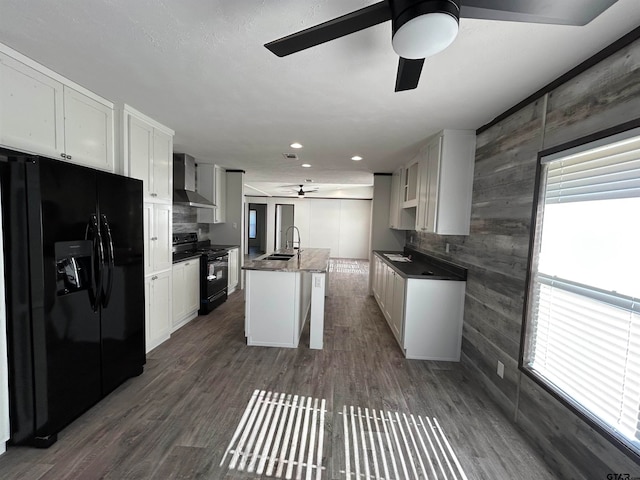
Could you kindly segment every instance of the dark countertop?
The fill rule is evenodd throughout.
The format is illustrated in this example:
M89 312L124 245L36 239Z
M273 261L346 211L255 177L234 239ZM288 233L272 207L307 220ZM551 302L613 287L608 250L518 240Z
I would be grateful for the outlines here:
M262 260L272 254L267 254L245 264L242 268L245 270L256 270L280 272L292 272L303 271L315 273L324 273L328 271L328 265L330 249L326 248L303 248L300 253L300 259L295 255L287 261L281 260ZM273 253L298 253L292 249L281 249Z
M213 244L209 247L216 249L224 249L228 250L241 247L238 245L225 245L217 244Z
M193 259L198 259L200 258L202 254L198 252L190 252L186 253L186 252L181 254L179 253L174 253L173 255L173 259L172 263L174 264Z
M420 279L443 280L466 281L467 271L464 267L415 251L405 249L405 251L383 251L375 250L374 253L404 278ZM407 256L411 254L411 262L402 262L392 261L384 255L391 254Z

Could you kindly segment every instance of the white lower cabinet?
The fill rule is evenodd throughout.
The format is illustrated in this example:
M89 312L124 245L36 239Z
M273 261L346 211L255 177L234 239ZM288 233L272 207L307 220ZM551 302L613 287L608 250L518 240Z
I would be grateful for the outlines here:
M309 316L312 294L311 273L302 271L286 271L245 270L245 334L248 346L269 346L274 347L297 348L306 320Z
M393 303L390 312L390 326L393 333L397 340L400 341L403 337L404 310L405 290L405 279L394 271L393 280Z
M172 280L171 270L155 274L145 277L145 291L146 307L145 311L146 327L146 352L150 351L168 339L170 335L171 318L172 304L171 306Z
M239 248L232 248L228 250L228 295L235 291L239 283Z
M460 361L464 301L466 282L453 280L436 280L425 278L404 278L376 254L373 255L373 273L372 284L374 296L389 326L406 358L427 360L450 361Z
M200 300L199 290L200 262L199 258L196 258L174 264L172 270L173 279L172 298L172 332L181 327L197 316Z

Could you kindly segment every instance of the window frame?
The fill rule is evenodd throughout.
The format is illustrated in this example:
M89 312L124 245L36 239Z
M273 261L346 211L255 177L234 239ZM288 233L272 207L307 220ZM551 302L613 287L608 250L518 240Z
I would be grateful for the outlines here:
M621 435L616 434L613 429L556 388L546 378L525 366L525 356L529 343L529 314L532 297L533 268L536 262L536 253L538 249L540 234L539 228L544 221L542 213L544 205L542 194L545 186L542 181L543 165L543 160L555 157L559 158L569 154L590 149L600 145L605 145L628 137L637 136L640 128L640 118L627 122L538 152L530 229L529 247L523 307L521 336L518 369L525 375L611 443L632 460L640 466L640 450L631 444Z

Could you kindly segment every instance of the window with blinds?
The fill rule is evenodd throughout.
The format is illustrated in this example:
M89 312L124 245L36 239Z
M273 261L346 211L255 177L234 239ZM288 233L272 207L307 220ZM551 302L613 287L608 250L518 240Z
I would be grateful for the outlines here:
M640 128L541 158L537 215L530 267L522 367L593 424L636 454L640 456Z

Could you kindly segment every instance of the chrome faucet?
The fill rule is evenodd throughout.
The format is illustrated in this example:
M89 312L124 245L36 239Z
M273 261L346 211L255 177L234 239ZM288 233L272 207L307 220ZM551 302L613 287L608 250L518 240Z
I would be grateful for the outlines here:
M294 225L290 225L287 229L285 233L286 245L287 250L289 247L288 233L291 229L295 229L296 232L297 230L298 236L298 253L297 251L298 257L300 256L301 246L301 239L299 229ZM292 233L292 238L291 247L295 249L295 242L293 234Z

